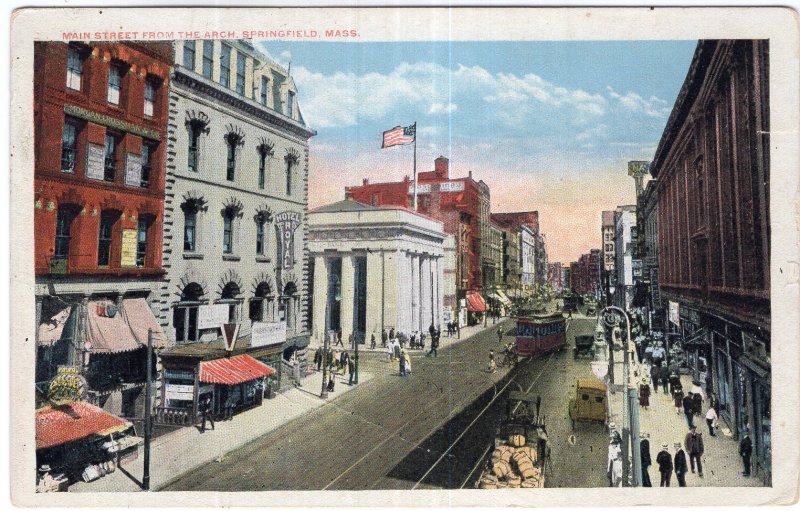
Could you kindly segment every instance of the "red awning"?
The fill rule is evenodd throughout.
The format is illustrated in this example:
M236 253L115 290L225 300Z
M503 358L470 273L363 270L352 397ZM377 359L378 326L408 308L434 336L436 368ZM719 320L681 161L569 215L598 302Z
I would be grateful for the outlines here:
M42 449L60 445L97 435L103 436L123 431L131 427L131 423L113 415L87 402L80 401L64 405L44 408L36 411L36 449Z
M200 367L200 381L207 383L229 385L234 385L250 381L273 374L274 370L268 366L256 360L248 355L244 354L229 358L224 358L208 361L201 362Z
M469 312L484 312L488 310L488 308L483 298L479 293L475 292L467 292L467 307Z
M117 310L115 304L108 300L90 301L88 305L86 325L86 339L89 344L88 348L94 353L117 353L135 350L147 345L147 329L153 329L153 346L157 348L164 347L166 339L151 310L144 298L123 299L121 310Z

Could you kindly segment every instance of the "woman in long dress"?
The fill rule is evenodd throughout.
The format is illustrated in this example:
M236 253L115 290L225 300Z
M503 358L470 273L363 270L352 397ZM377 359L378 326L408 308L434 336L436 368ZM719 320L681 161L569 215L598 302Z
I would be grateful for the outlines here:
M639 405L646 409L649 407L650 387L647 379L643 379L639 387Z

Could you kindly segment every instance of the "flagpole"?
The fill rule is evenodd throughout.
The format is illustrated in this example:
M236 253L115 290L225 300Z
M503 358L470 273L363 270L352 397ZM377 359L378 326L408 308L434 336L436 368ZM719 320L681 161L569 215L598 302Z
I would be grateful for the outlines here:
M413 176L414 180L413 191L413 209L416 213L417 209L417 181L416 158L416 121L413 126L414 126L414 139L413 162Z

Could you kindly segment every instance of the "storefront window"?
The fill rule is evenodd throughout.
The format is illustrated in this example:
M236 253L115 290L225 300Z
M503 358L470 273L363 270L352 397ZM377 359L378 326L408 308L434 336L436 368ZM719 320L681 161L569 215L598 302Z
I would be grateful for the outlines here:
M771 396L769 387L760 383L754 382L753 389L755 416L754 421L756 425L756 429L755 434L757 439L756 446L756 454L758 459L758 463L764 468L766 472L771 472Z
M730 401L729 374L727 368L727 355L721 350L717 350L716 354L717 368L716 374L717 374L718 393L720 414L724 413L729 414L730 408Z
M177 302L174 309L173 322L175 330L175 338L177 343L188 342L196 342L198 339L198 313L200 302L204 292L201 286L196 283L190 283L184 289L181 295L181 301Z

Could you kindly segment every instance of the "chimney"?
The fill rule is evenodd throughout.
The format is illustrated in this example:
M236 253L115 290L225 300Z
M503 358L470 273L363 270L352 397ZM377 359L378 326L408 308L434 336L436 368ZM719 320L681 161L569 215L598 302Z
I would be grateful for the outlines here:
M365 186L369 184L369 182L368 178L363 178L362 185Z
M472 179L472 173L471 169L468 173L468 178L471 179Z
M353 200L353 197L352 192L350 188L346 188L345 191L345 200Z
M434 171L437 178L442 179L449 179L449 159L441 155L435 159L435 167Z

